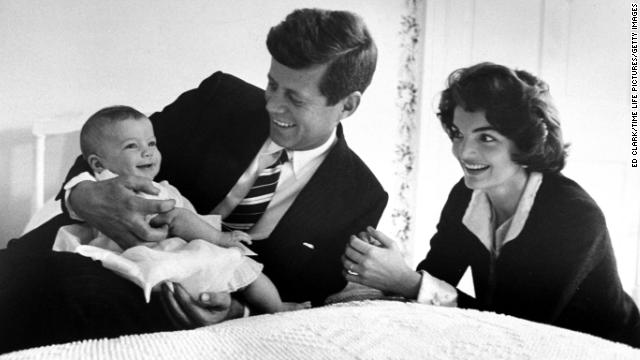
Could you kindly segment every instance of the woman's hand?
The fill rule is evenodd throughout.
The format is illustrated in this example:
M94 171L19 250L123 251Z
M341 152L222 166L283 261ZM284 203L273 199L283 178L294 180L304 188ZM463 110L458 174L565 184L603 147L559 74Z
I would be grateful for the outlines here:
M421 275L410 268L404 260L397 244L391 238L369 226L366 232L362 232L357 236L352 235L342 258L344 269L343 274L347 280L384 291L398 294L406 298L415 299L418 293L421 279ZM373 239L381 245L377 246L372 244Z
M162 285L161 300L166 313L176 328L181 329L189 329L218 323L230 319L242 317L245 308L236 300L232 299L229 293L202 293L197 301L192 298L180 284L173 283L174 290L172 291L166 283Z
M146 215L169 211L174 207L174 200L152 200L144 199L136 195L136 192L143 192L151 194L157 194L158 190L153 186L150 180L135 176L120 176L109 180L93 182L89 181L81 182L71 190L68 201L70 205L77 214L88 223L115 241L121 248L126 249L146 241L159 241L165 239L167 235L167 228L152 228L145 219Z

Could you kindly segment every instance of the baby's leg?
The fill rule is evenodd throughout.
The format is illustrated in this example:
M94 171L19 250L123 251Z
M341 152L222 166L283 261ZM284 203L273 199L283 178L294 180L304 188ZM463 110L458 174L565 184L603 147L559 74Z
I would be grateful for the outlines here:
M261 273L256 280L243 289L242 293L245 299L252 309L258 313L272 313L286 311L290 311L310 308L310 302L300 303L282 302L278 290L268 277Z
M311 301L307 301L302 303L290 302L284 302L282 303L283 307L282 306L281 312L288 311L293 311L307 309L311 308Z

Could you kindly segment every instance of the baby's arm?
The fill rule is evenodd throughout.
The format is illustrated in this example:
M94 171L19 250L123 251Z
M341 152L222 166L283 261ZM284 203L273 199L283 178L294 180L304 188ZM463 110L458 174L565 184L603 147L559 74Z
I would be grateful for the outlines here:
M185 208L175 208L168 212L159 214L150 221L153 226L160 226L164 224L168 224L170 235L179 237L187 241L197 239L201 239L223 247L236 246L241 241L250 243L251 239L248 234L241 232L224 233L214 228L195 213Z

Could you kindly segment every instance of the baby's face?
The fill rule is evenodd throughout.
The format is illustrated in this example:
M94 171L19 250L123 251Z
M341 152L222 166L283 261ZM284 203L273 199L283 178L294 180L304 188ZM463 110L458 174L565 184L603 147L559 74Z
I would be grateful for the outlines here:
M161 154L156 145L156 140L151 122L145 118L143 119L130 119L118 122L105 131L104 141L101 147L102 151L101 158L105 168L119 175L134 175L144 177L152 180L159 172L161 161Z

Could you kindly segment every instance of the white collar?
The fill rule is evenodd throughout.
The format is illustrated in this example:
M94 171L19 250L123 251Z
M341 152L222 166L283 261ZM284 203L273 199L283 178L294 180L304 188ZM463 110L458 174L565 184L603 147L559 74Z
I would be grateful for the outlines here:
M286 150L293 172L294 176L309 163L318 158L325 155L327 153L337 140L336 129L334 129L329 138L321 145L312 149L306 150ZM268 138L263 145L259 153L260 156L270 155L283 149L283 147L277 144Z
M483 244L490 252L492 248L496 229L494 229L492 218L492 210L490 202L486 193L481 190L474 190L471 199L463 217L462 222ZM502 246L508 242L516 238L522 230L527 220L538 190L543 180L543 174L536 172L530 173L522 195L519 201L514 215L504 223L509 227L505 237L502 242Z
M100 173L95 173L94 176L98 181L102 181L118 177L118 175L114 173L107 169L105 169Z

